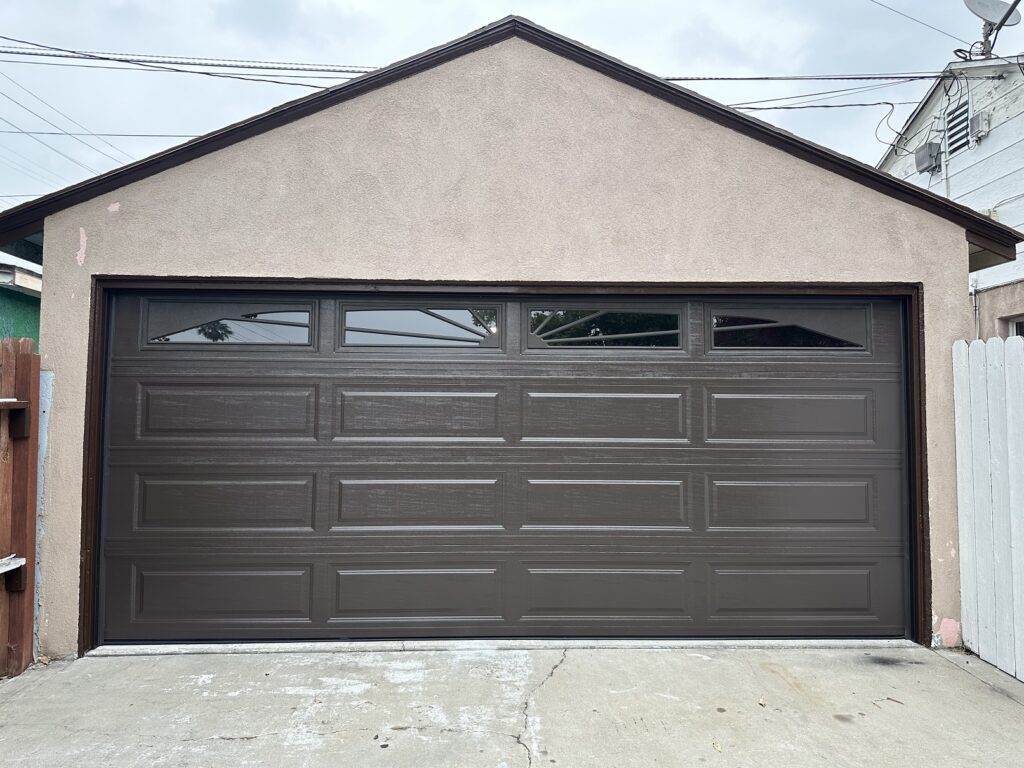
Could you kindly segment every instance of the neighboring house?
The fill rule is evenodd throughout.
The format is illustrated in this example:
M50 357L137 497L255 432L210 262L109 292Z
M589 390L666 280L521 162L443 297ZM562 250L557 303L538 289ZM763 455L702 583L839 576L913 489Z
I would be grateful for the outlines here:
M42 287L41 245L42 241L41 234L31 239L23 239L6 245L0 245L0 337L31 338L38 343L39 337L40 298ZM33 244L32 239L39 241L37 247Z
M901 130L903 138L886 152L877 167L887 173L973 208L1013 228L1024 226L1024 57L951 62L943 71L956 79L936 81ZM1018 246L1017 260L971 273L976 337L1024 335L1024 247Z
M48 272L41 341L54 382L41 545L40 642L51 657L110 643L212 640L518 636L904 637L957 644L960 613L950 344L968 334L967 270L1011 259L1023 235L971 210L628 66L518 18L508 18L453 42L1 214L0 233L9 241L42 231Z

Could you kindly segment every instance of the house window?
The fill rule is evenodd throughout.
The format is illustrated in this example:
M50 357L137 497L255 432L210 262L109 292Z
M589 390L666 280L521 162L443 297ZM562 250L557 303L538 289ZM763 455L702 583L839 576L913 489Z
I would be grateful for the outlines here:
M426 307L396 309L370 308L348 309L344 311L343 344L349 346L467 347L498 347L498 307L451 308Z
M530 309L528 348L604 347L680 347L680 312L643 311L639 312L596 308L568 309Z
M1011 328L1010 336L1024 336L1024 319L1017 319L1010 322Z
M969 147L970 133L970 115L969 102L965 101L952 107L946 111L946 130L947 156L952 156Z

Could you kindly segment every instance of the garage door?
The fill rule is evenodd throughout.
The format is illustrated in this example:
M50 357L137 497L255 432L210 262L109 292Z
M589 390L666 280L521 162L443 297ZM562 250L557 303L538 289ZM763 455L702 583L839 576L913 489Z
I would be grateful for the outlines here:
M101 518L100 639L104 641L468 636L904 636L908 628L908 499L902 306L897 300L593 295L208 293L115 293L109 334Z

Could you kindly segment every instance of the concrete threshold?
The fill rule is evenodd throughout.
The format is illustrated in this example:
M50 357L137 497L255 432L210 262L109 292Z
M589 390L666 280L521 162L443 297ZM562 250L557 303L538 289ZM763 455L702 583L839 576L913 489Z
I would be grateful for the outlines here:
M749 649L753 650L826 649L848 650L871 649L913 649L922 647L907 639L698 639L694 640L668 639L500 639L443 640L281 642L102 645L86 653L87 657L169 656L216 654L335 653L430 652L461 652L545 650L701 650Z

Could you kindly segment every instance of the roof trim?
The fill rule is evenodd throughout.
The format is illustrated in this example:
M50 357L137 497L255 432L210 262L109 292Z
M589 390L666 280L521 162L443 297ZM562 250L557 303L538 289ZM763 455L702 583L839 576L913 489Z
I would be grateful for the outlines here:
M952 222L963 227L974 240L991 244L997 259L1012 259L1015 244L1024 240L1024 235L971 209L900 180L877 169L730 108L541 27L522 17L509 16L460 38L316 94L303 97L149 157L0 213L0 244L40 230L46 216L330 107L514 36L520 38L700 116Z

